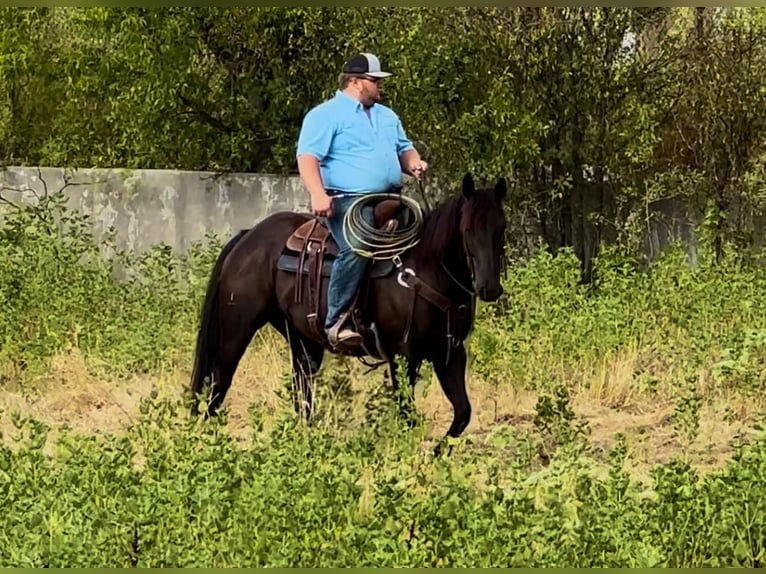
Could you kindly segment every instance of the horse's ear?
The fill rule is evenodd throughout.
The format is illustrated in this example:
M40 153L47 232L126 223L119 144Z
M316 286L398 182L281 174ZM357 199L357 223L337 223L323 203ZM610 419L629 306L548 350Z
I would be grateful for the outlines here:
M505 178L501 177L496 184L494 190L496 198L501 201L505 198L507 191L507 186Z
M462 192L465 197L470 198L473 194L475 190L475 185L472 177L470 173L466 173L463 179L462 186Z

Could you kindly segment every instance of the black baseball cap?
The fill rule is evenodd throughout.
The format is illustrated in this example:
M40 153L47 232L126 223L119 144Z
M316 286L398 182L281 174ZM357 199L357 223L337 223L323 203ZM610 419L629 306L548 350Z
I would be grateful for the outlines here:
M343 73L356 74L362 74L377 78L383 78L391 76L392 74L381 70L380 61L375 55L368 53L361 53L350 58L345 64L343 68Z

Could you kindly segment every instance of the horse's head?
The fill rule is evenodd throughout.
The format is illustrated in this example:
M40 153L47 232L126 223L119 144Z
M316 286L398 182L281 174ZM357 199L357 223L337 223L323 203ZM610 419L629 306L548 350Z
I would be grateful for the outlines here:
M503 204L507 189L505 180L500 178L493 189L476 189L471 174L466 174L463 179L462 192L465 199L461 213L460 229L464 248L472 278L474 290L482 301L496 301L503 292L500 280L500 276L504 267L504 251L506 223Z

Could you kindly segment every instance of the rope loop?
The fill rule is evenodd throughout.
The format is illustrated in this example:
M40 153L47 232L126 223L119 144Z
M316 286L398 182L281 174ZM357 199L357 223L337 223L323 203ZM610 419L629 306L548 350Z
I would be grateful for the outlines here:
M376 193L362 195L350 206L345 215L343 225L344 238L353 251L363 257L376 260L394 259L418 243L423 224L423 211L418 202L411 198L395 193ZM379 202L388 199L394 199L404 204L413 216L402 226L391 232L376 228L365 220L362 215L364 208L369 205L373 208Z

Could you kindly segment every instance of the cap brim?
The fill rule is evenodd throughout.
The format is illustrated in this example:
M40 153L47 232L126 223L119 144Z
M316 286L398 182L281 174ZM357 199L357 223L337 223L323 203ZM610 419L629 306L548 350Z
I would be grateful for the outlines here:
M383 78L391 76L393 74L386 72L381 71L377 72L366 72L365 75L378 78Z

